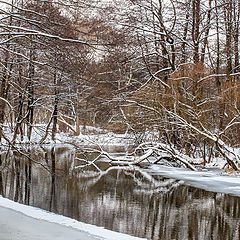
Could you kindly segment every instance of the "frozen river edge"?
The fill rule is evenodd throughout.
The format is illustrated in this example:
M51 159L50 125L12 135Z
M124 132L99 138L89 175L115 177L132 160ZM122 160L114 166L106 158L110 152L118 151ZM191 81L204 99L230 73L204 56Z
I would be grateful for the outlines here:
M70 218L52 213L46 211L41 209L21 204L2 197L0 195L0 217L1 215L0 224L0 239L7 240L29 240L27 239L36 240L40 240L44 239L48 240L63 240L67 239L76 240L114 240L112 239L121 240L138 240L142 239L125 234L119 233L112 231L99 227L92 225L80 222Z
M192 171L188 169L155 165L146 170L150 174L163 176L168 178L180 180L183 184L202 189L212 192L228 194L240 197L240 175L233 176L235 175L225 175L220 169L195 171Z

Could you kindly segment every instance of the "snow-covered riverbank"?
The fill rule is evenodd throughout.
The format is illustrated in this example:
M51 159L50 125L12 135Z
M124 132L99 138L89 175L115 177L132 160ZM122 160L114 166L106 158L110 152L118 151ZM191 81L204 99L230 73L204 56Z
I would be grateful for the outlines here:
M45 144L68 143L79 143L91 145L94 144L94 145L98 144L105 145L120 145L133 144L134 140L132 135L126 134L117 134L103 130L104 129L88 126L83 130L81 125L81 130L79 135L75 135L70 132L60 132L56 133L54 142L49 134L44 141ZM15 142L18 144L39 144L45 132L44 127L45 126L39 125L33 128L30 142L27 136L24 136L22 140L20 137L20 135L18 135ZM4 133L8 140L12 141L13 137L13 133L9 131L9 128L5 128L5 132ZM4 137L2 140L2 145L9 143Z
M141 238L134 237L126 234L119 233L112 231L99 227L92 225L79 222L70 218L45 211L41 209L17 203L7 199L0 196L0 217L1 215L0 226L1 231L0 234L0 239L13 240L29 240L27 239L36 240L44 239L49 240L62 240L66 239L77 240L95 240L99 239L106 240L140 240Z
M51 146L67 144L70 147L74 148L77 146L85 146L101 148L107 148L111 154L111 147L120 147L124 148L123 152L127 157L128 151L128 147L136 144L136 136L127 133L125 134L117 134L112 132L108 132L105 130L97 127L87 126L83 129L82 125L80 129L80 134L76 136L72 133L59 132L55 134L55 139L56 140L52 141L50 133L46 138L43 143L46 146ZM167 156L167 158L174 158L191 164L195 170L195 166L203 166L203 156L199 153L195 154L194 158L188 156L180 153L176 148L173 152L174 154L170 153L172 151L172 147L167 147L167 150L162 152L162 154ZM18 134L15 142L15 146L34 146L39 146L44 132L44 126L40 125L34 126L30 142L26 135L22 140ZM218 154L215 157L212 153L211 161L206 161L204 167L208 168L212 167L222 169L227 166L227 161L224 157ZM161 146L169 146L166 144L159 144L156 140L156 136L152 133L148 133L149 142L146 143L152 143L153 147L152 149ZM3 147L5 146L7 147L13 138L12 133L8 131L6 127L5 135L8 141L3 138L1 143ZM240 148L230 149L237 157L240 153ZM177 152L181 154L175 154ZM138 146L139 150L141 148Z

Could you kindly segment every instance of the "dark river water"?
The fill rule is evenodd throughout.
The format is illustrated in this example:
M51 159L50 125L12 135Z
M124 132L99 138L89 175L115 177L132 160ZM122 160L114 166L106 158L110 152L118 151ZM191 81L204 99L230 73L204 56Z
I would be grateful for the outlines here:
M95 167L91 166L74 170L77 163L75 159L76 153L74 149L70 149L65 146L29 150L30 156L37 164L17 153L2 154L0 162L4 170L0 171L0 194L12 200L27 204L70 217L86 223L102 226L108 229L150 239L162 240L175 239L195 239L205 240L209 239L226 240L240 239L240 198L226 194L210 192L184 185L182 181L169 179L132 168L111 167L108 163L100 163Z

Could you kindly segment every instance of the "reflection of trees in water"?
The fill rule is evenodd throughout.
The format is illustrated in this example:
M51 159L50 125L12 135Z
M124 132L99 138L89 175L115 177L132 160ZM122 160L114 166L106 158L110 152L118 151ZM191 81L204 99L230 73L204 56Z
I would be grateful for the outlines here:
M108 228L129 233L143 237L147 237L151 239L239 239L239 229L237 212L240 206L240 202L239 198L221 194L213 193L198 189L182 185L178 181L166 179L161 177L148 175L143 171L144 176L136 169L129 169L116 167L112 167L101 173L89 171L89 175L85 170L77 174L78 179L79 189L83 189L96 197L94 199L82 197L78 204L87 206L86 211L80 213L80 219L89 220L90 218L91 223L103 225Z
M32 165L31 161L27 158L23 156L18 152L17 151L13 151L12 153L11 151L11 160L10 160L8 165L5 165L5 167L2 173L3 179L3 189L5 189L5 194L11 199L25 204L29 204L31 192L31 183L32 169ZM30 150L28 150L29 152L30 154Z
M48 171L41 167L28 161L16 153L12 154L10 165L2 174L2 189L6 189L6 195L13 199L75 218L81 221L103 226L110 229L152 239L225 239L239 239L240 198L222 194L213 193L183 185L181 181L167 179L160 176L154 176L136 167L109 167L107 163L98 164L99 171L93 166L72 172L73 154L53 147L31 153L32 156L44 163Z
M2 156L0 153L0 195L4 196L3 186L2 171Z
M103 225L111 229L131 233L135 235L147 237L151 239L239 239L239 232L238 219L236 213L240 206L239 198L226 195L213 193L198 189L182 185L177 181L172 181L161 177L145 176L141 175L137 169L128 170L123 168L114 167L100 173L89 171L89 175L86 171L77 174L79 187L83 192L88 190L89 194L94 195L94 199L83 197L79 200L80 208L88 206L86 211L80 213L80 219L86 220L90 218L91 223ZM230 215L226 216L227 211ZM84 196L84 193L79 194Z
M55 183L56 166L56 161L55 157L56 157L55 151L55 147L52 147L51 152L51 169L50 174L51 172L51 185L50 189L51 188L49 208L49 211L56 211L56 200Z
M50 149L44 149L44 151L36 151L33 149L22 149L23 155L18 151L12 151L5 154L0 155L1 159L1 163L3 162L4 167L0 174L1 178L0 179L0 190L3 189L2 191L3 193L5 188L6 195L11 199L25 204L31 204L32 195L30 190L33 190L33 185L32 182L34 179L34 184L39 181L37 179L39 176L40 170L43 171L42 165L47 171L47 175L51 174L51 180L48 185L51 186L51 196L54 196L50 201L54 201L55 189L55 149L54 147ZM45 156L46 154L48 159L44 162L43 156ZM40 160L41 165L36 164L34 163ZM37 191L36 188L33 191ZM49 204L52 205L52 203Z
M20 182L20 160L14 153L14 159L13 164L14 162L15 176L15 180L13 184L13 187L15 182L15 185L14 190L15 188L14 197L14 201L22 201L21 197L23 196L18 196L23 193L21 192L22 184Z
M30 199L31 191L30 193L31 188L32 172L32 162L28 159L26 159L25 162L24 166L25 178L25 188L24 195L25 195L24 199L24 203L28 205L29 205L30 201ZM28 151L30 155L30 150L28 150Z
M22 149L23 155L18 151L12 151L7 154L2 154L1 156L3 160L4 170L0 174L2 173L2 188L5 189L6 196L11 199L26 204L44 208L44 209L56 212L57 206L56 189L56 174L68 173L72 163L73 156L73 152L64 147L50 147L46 146L39 149L33 148L31 150L27 149Z

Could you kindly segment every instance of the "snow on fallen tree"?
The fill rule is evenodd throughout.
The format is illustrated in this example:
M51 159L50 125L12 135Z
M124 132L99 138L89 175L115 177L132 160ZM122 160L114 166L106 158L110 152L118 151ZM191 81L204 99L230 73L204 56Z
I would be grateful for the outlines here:
M111 165L130 166L136 165L140 166L144 163L152 164L156 164L162 161L163 162L175 163L175 165L188 168L195 171L196 169L191 163L191 159L187 156L181 153L169 145L158 143L143 143L136 148L133 153L128 155L122 156L114 156L103 150L101 146L97 145L99 149L85 148L84 151L90 153L95 152L99 154L92 161L88 161L85 159L79 158L77 159L86 163L74 168L82 168L87 166L92 165L99 170L96 164L97 161L103 157L108 158Z

